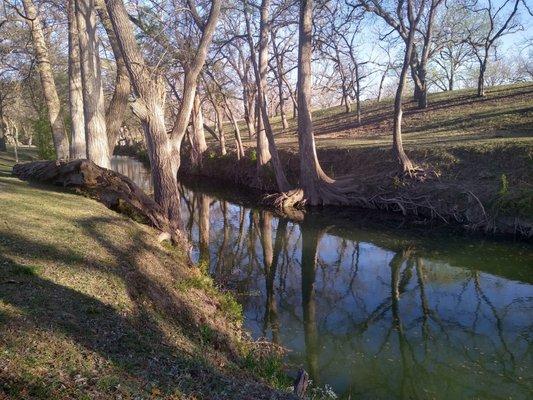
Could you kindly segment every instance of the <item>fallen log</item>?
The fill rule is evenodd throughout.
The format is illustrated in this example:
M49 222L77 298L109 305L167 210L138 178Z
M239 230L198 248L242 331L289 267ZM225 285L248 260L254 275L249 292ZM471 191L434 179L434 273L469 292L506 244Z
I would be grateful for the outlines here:
M111 209L129 216L135 219L140 219L145 223L165 233L169 233L170 229L168 220L157 203L140 189L132 180L121 174L111 170L100 167L88 159L79 159L70 162L54 161L40 161L18 164L13 167L13 174L22 180L46 183L67 187L73 187L79 192L100 202Z

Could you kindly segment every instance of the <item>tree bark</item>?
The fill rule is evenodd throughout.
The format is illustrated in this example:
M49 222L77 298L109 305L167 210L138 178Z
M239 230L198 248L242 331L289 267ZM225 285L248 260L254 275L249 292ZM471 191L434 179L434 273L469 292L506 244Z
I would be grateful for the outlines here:
M75 0L78 29L83 97L84 105L85 128L88 158L101 167L110 168L110 155L106 129L105 110L100 59L99 54L99 41L97 31L97 23L94 0Z
M26 15L26 20L30 28L33 42L36 59L42 87L52 131L53 141L57 159L66 160L69 156L69 144L62 113L61 106L54 79L49 55L42 27L41 21L37 13L37 9L31 0L22 0Z
M269 10L270 4L270 0L262 0L260 12L260 32L259 55L258 75L259 75L257 95L258 103L264 130L267 138L269 151L271 156L271 160L279 192L284 192L289 190L290 186L287 180L280 161L268 113L266 94L268 62L268 48L270 32Z
M300 184L305 202L310 205L331 204L342 204L345 200L333 187L334 180L327 176L323 171L317 157L311 112L311 102L312 80L311 68L312 50L312 22L313 0L301 0L300 5L299 42L297 95L298 101L298 135L300 159Z
M195 98L194 105L192 113L192 138L191 143L192 147L191 156L191 160L193 167L197 168L201 168L203 159L203 153L207 150L207 146L205 138L203 113L202 113L200 96L196 92Z
M87 158L84 112L83 99L80 58L79 42L77 20L75 9L75 0L68 0L69 46L69 107L72 127L71 131L70 152L70 159L82 159Z
M405 43L406 46L403 63L396 92L394 106L393 135L393 145L392 150L399 163L402 172L406 173L410 173L413 171L413 167L412 163L405 153L403 147L401 128L402 122L402 97L405 86L407 73L409 68L412 55L414 38L414 26L409 31L408 37Z
M103 0L96 0L98 14L105 30L114 55L116 66L115 86L113 94L105 114L109 152L112 155L123 124L128 104L131 87L128 71L117 39Z

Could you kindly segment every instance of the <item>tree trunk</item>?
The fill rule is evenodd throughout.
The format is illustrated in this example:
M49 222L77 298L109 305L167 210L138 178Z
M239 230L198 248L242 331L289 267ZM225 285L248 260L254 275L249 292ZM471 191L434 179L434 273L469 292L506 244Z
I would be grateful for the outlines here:
M244 149L240 132L240 127L239 129L238 123L226 99L224 99L225 105L225 109L226 113L232 124L234 129L236 147L237 159L239 160L244 157Z
M207 150L207 146L205 138L203 113L202 113L200 96L196 93L192 115L192 138L191 143L192 147L191 156L191 160L193 167L201 168L203 160L203 153Z
M278 190L282 192L289 190L290 186L287 180L281 164L275 142L272 128L270 124L267 105L266 95L268 62L268 45L270 33L269 9L270 5L270 0L262 0L260 12L260 39L259 48L258 85L257 96L261 118L264 129L268 142L268 148L271 156L271 160L277 184Z
M6 130L7 130L5 125L3 113L3 107L2 100L0 97L0 151L7 151L6 142Z
M116 72L114 92L107 109L105 117L109 150L110 155L112 155L123 124L128 104L131 87L128 71L126 67L122 53L110 20L103 0L96 0L98 14L107 34L114 55L116 66Z
M276 79L278 88L279 106L282 124L283 130L286 131L289 127L286 115L285 108L285 102L283 90L283 81L282 77L283 73L283 63L276 44L275 41L275 34L273 30L271 30L272 45L276 62Z
M172 157L172 146L166 130L164 117L166 89L164 79L146 65L135 37L129 17L122 0L106 0L107 9L129 73L134 92L138 100L132 104L133 111L141 120L145 134L151 166L152 178L154 186L154 199L162 208L170 222L172 231L177 231L181 227L180 214L180 201L177 183L177 166Z
M256 138L257 160L257 167L260 172L263 167L267 165L271 158L271 155L268 146L268 140L267 140L262 117L257 99L256 100L255 112L256 124Z
M420 91L418 101L418 107L419 109L423 109L427 108L428 105L427 96L428 95L427 90L426 70L425 66L421 66L418 72L418 77L420 81L421 85L420 86Z
M452 64L450 71L449 79L449 83L448 87L449 91L453 91L454 87L455 71L455 69L453 65Z
M486 51L484 57L480 62L477 89L477 96L480 97L484 97L485 95L485 74L487 66L488 58L488 54Z
M100 59L99 54L99 41L97 33L97 24L94 0L75 0L78 29L83 95L86 139L87 145L87 155L89 159L104 168L110 168L110 155L106 129L105 110Z
M212 98L212 103L215 111L217 128L218 128L218 134L220 147L220 151L221 155L226 155L227 153L225 142L225 135L223 123L223 115L221 107L218 100L214 94Z
M159 206L151 197L147 195L133 182L128 178L114 171L100 167L88 160L75 160L70 162L40 161L18 164L13 167L13 174L20 179L34 181L79 188L84 193L101 202L111 209L131 215L133 210L138 215L142 216L147 223L164 232L168 232L169 225L166 217Z
M411 173L413 169L413 166L410 160L405 153L403 147L401 131L402 117L403 112L402 109L402 98L413 49L414 33L414 28L409 31L402 68L400 75L395 97L394 108L393 135L393 153L399 162L400 168L404 173Z
M31 0L23 0L23 4L26 14L26 20L30 28L31 32L38 69L49 118L51 124L54 147L57 158L61 160L69 159L69 144L62 113L60 101L57 92L48 51L40 19L37 13L37 9Z
M68 0L69 48L69 107L72 127L71 131L70 152L70 159L82 159L87 158L85 127L83 100L81 71L77 19L75 9L75 0Z
M357 121L359 126L361 123L361 104L360 97L361 85L359 71L359 65L356 63L354 63L355 72L356 90L356 101Z
M298 106L298 132L300 159L300 185L303 192L303 197L307 204L312 205L342 203L341 197L337 197L331 185L335 182L323 172L317 157L311 112L311 102L312 80L311 70L312 48L312 22L313 0L301 0L300 6L298 69L298 82L297 86Z
M243 97L244 115L247 126L249 139L250 141L255 134L254 121L255 118L254 115L254 104L255 102L250 92L247 81L243 81Z

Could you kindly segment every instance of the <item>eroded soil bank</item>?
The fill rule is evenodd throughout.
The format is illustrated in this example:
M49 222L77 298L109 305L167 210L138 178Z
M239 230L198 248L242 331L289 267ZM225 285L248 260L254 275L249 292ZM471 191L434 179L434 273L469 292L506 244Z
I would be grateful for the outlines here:
M352 176L362 200L354 206L361 208L379 209L410 216L418 223L433 222L461 227L465 229L492 234L502 234L530 238L533 234L533 191L531 179L533 175L533 147L526 142L513 144L505 143L487 146L421 148L408 152L413 161L427 172L427 179L419 180L399 177L395 172L395 164L388 148L357 148L341 149L323 148L318 150L318 156L325 171L332 177ZM204 157L202 169L194 168L187 161L182 165L181 174L188 179L203 176L248 187L263 194L275 192L276 188L271 170L267 169L261 182L257 179L257 169L253 150L248 152L245 158L238 160L232 155L220 156L210 153ZM281 149L280 155L290 182L296 186L298 178L299 158L295 151Z

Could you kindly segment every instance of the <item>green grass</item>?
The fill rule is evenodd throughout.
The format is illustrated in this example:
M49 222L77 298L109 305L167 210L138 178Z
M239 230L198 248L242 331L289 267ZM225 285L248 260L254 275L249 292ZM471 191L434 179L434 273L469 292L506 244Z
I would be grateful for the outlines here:
M197 268L191 267L183 251L159 244L152 229L112 211L95 201L62 189L22 182L10 175L13 160L9 152L0 155L0 397L17 399L36 398L44 399L143 398L270 398L273 394L271 387L258 381L253 372L243 367L246 354L255 346L241 338L239 323L242 314L231 296L219 291L211 284L202 284L204 278ZM22 149L21 158L26 161L36 155L30 151Z
M533 133L533 83L524 83L490 88L485 98L477 98L473 89L460 90L429 94L429 107L425 110L417 110L414 102L410 101L407 94L404 102L403 136L406 149L430 148L436 145L446 147L460 146L465 147L483 144L512 143L521 142L531 144ZM358 125L355 111L347 114L341 106L313 111L316 141L319 148L353 148L378 147L387 148L391 146L392 116L393 106L391 98L378 102L371 100L362 102L362 123ZM280 148L293 149L297 147L296 122L295 118L289 118L289 130L283 134L280 117L273 117L271 122ZM249 140L246 126L242 122L241 129L245 144L249 147L255 145L255 139ZM232 131L228 125L227 130Z

